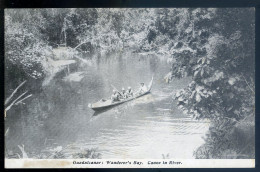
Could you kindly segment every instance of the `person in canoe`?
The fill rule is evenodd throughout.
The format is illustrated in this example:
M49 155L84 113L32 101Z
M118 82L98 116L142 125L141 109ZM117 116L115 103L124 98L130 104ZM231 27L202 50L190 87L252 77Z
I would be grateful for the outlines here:
M129 85L127 92L127 98L132 97L134 96L132 95L134 95L132 90L130 86Z
M114 88L113 93L111 97L112 102L119 101L120 101L120 96L118 92L118 90L117 92Z
M127 94L124 88L122 88L122 92L120 93L120 97L118 98L122 99L126 99L127 98Z
M141 85L138 92L139 94L143 94L143 93L147 92L148 89L147 88L143 82L139 84Z

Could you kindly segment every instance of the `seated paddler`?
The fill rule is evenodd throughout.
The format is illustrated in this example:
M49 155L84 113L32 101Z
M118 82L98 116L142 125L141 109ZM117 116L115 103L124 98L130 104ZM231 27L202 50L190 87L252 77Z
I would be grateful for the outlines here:
M119 101L119 95L118 91L114 90L113 89L113 93L111 97L112 102Z
M127 98L132 97L134 96L132 95L134 95L132 90L130 86L129 85L127 92Z
M143 82L139 84L141 85L138 92L140 94L142 94L148 91L148 90L144 83Z
M126 99L127 98L127 94L124 88L122 88L122 92L120 93L120 97L118 98L122 99Z

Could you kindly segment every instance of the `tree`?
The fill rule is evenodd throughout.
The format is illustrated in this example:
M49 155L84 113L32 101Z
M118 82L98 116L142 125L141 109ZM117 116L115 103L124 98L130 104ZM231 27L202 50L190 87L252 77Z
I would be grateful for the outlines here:
M204 46L200 44L203 32L199 32L200 38L196 38L196 47L202 47L196 49L196 57L193 61L187 60L178 60L178 63L173 64L173 74L175 75L181 72L185 72L193 77L193 82L185 89L180 91L175 95L178 102L178 106L187 113L198 119L202 119L206 118L213 121L205 146L200 148L207 152L212 152L206 157L217 158L221 158L228 149L228 144L234 144L234 140L230 139L231 137L223 137L223 135L228 136L231 129L235 129L237 123L249 116L254 114L254 48L254 41L253 37L254 29L254 19L252 9L245 9L240 11L235 9L218 9L215 16L212 20L216 23L210 30L215 31L205 38L206 43ZM194 58L191 53L185 56L189 59ZM223 143L226 143L221 150L216 149ZM237 147L231 151L238 153L239 148ZM211 137L215 137L213 141L209 141ZM248 16L247 20L242 16ZM249 143L252 145L252 138ZM231 23L235 23L234 27ZM217 154L214 150L218 150ZM252 67L249 70L248 66ZM251 145L250 149L254 148ZM250 154L249 157L253 156Z
M17 10L7 9L5 15L6 13L5 22L5 52L7 68L6 66L7 74L9 73L8 70L12 66L8 64L11 64L16 66L23 71L24 75L22 78L27 79L23 77L41 78L44 76L45 70L42 64L45 62L45 56L52 54L50 51L51 49L44 40L44 35L43 37L40 30L45 28L45 21L40 14L40 12L32 9L28 10L23 9Z

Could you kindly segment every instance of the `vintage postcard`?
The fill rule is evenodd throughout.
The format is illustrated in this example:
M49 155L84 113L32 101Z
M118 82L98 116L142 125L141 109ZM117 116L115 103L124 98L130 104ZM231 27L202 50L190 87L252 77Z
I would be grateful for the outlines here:
M5 159L5 168L206 168L231 167L236 168L255 168L255 8L249 8L58 8L39 8L37 9L5 9Z

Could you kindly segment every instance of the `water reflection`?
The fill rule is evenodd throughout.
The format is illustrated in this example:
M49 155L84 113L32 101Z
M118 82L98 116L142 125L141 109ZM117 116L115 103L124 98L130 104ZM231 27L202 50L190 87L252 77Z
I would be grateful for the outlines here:
M49 147L75 145L82 148L98 148L102 154L102 158L162 158L162 154L169 154L170 158L192 158L192 154L195 149L203 143L201 136L203 136L208 127L208 123L201 121L194 121L184 116L176 107L171 97L175 90L185 87L190 82L189 78L177 80L170 84L166 84L163 80L164 75L169 72L171 65L155 57L139 56L135 54L127 54L123 55L112 55L107 58L100 58L93 66L82 66L78 68L78 72L84 72L84 78L79 82L67 82L58 77L48 86L44 88L42 92L35 94L33 100L26 105L24 110L18 109L8 125L12 126L11 136L6 139L8 149L17 149L17 143L23 144L29 149L33 151L43 150L46 146L45 141L47 138ZM130 86L135 90L139 88L139 83L143 81L147 86L154 73L154 83L150 94L106 110L102 112L94 112L92 109L88 108L88 104L110 96L112 93L111 83L118 89ZM44 116L39 122L37 116Z

